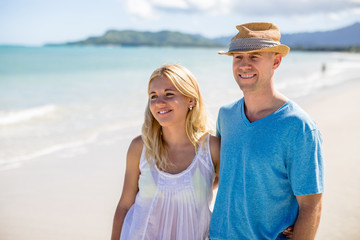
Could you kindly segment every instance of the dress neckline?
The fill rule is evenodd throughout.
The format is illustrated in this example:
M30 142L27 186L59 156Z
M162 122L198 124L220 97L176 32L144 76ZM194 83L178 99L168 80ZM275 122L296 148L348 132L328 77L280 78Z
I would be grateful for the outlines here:
M197 157L200 151L200 148L195 155L192 161L187 168L182 171L178 173L170 173L160 170L156 164L153 165L155 165L155 169L162 175L169 177L174 177L172 178L180 177L190 171L195 163L197 159Z
M187 168L182 171L178 173L170 173L160 170L156 164L154 164L157 171L158 172L162 175L167 177L174 178L180 177L184 175L190 171L193 167L197 161L199 155L203 148L202 144L207 144L204 142L202 142L198 145L197 150L197 151L192 161L187 167ZM206 136L206 138L202 141L206 141L206 140L208 136Z

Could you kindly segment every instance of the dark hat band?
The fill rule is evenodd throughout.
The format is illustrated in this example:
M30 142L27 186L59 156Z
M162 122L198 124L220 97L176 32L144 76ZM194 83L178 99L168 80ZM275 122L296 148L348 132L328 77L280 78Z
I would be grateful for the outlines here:
M246 50L251 50L262 49L276 46L280 45L280 43L272 40L270 39L256 38L239 38L231 40L231 42L229 48L229 52L235 51Z

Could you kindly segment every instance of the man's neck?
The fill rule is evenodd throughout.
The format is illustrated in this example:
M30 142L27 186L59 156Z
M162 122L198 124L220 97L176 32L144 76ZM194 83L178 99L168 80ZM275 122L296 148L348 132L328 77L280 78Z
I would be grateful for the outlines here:
M250 122L254 122L274 113L276 111L288 101L288 99L277 91L266 91L268 92L256 93L244 93L244 97L245 107L244 111L247 118Z

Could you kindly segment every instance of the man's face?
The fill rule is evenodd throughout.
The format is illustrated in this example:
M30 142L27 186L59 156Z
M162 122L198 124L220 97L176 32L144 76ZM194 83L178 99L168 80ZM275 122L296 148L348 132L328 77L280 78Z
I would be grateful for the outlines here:
M281 55L270 52L252 52L250 53L237 53L233 55L233 74L236 81L239 86L244 93L266 90L272 85L272 80L274 71L279 65L281 61Z

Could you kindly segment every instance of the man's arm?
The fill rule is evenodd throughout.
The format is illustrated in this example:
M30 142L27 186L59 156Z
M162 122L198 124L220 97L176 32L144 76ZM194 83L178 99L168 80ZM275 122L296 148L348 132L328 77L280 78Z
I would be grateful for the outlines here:
M311 195L304 195L296 196L299 206L299 214L294 226L294 230L292 240L309 240L314 239L319 225L321 213L322 194L313 194Z

